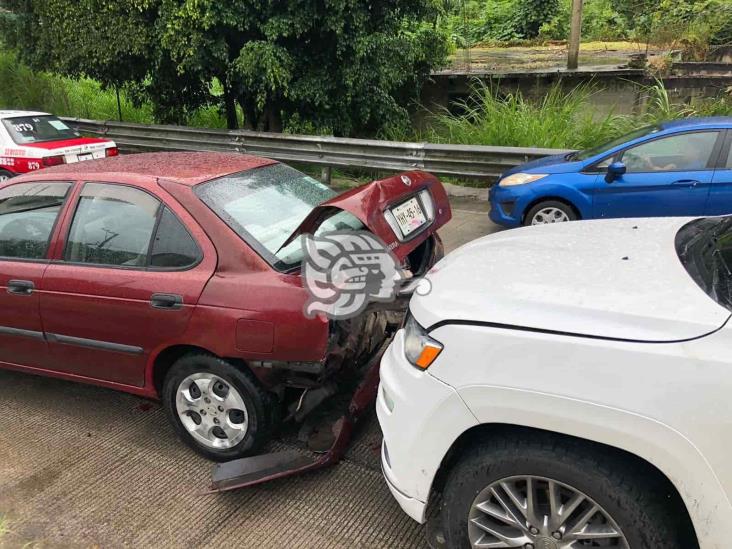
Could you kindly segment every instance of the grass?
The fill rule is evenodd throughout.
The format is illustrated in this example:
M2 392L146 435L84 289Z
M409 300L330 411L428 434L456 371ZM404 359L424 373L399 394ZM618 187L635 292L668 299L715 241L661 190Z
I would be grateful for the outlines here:
M611 113L599 117L593 109L592 97L596 90L592 85L582 84L566 92L560 84L554 85L539 101L529 100L519 91L503 94L489 84L477 83L472 98L457 105L461 114L453 114L444 109L432 114L425 130L417 132L412 138L431 142L465 144L575 149L587 148L622 135L636 128L667 120L693 116L732 115L732 101L728 97L702 102L694 106L673 104L662 83L658 81L653 85L645 87L646 105L644 113L636 115L620 115Z
M67 78L52 74L34 71L16 60L14 53L0 50L0 108L8 108L49 112L59 115L100 120L119 120L116 90L112 89L103 89L98 82L87 78L77 79ZM123 90L120 90L122 121L150 124L155 123L152 105L148 103L134 104ZM195 112L188 121L190 126L213 128L226 128L226 123L224 118L216 107L204 107Z
M40 110L64 116L97 119L118 119L118 113L116 93L112 89L103 90L98 83L90 79L82 79L76 80L34 71L17 61L13 53L0 52L0 108L11 108L27 110ZM124 93L120 94L123 120L128 121L146 123L153 123L152 109L150 105L134 106Z

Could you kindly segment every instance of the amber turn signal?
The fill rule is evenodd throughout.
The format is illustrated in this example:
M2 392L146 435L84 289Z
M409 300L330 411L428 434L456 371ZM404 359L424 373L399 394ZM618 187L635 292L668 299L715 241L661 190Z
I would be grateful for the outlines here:
M427 344L422 350L420 354L415 363L415 365L421 368L425 369L429 367L434 361L443 348L434 346Z

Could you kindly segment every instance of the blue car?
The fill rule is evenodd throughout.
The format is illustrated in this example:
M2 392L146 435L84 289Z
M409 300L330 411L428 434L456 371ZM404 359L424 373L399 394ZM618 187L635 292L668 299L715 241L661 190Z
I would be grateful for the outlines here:
M490 217L495 223L509 227L598 218L717 215L732 213L732 116L680 120L643 128L596 148L543 158L508 170L488 193L491 203Z

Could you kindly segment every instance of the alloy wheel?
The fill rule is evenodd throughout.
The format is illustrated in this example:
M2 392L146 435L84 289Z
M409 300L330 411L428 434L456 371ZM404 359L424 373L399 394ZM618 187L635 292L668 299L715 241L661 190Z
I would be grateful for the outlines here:
M187 376L180 384L176 393L176 410L182 424L195 440L208 448L222 450L234 447L245 437L248 428L249 418L246 405L241 395L230 383L211 373L201 372Z
M566 212L558 208L552 207L548 207L542 209L535 213L531 221L531 225L536 225L569 221L569 218Z
M622 531L606 510L582 492L568 485L549 478L533 476L513 476L496 481L480 492L471 505L468 521L468 537L473 548L574 549L592 547L629 549L629 545Z

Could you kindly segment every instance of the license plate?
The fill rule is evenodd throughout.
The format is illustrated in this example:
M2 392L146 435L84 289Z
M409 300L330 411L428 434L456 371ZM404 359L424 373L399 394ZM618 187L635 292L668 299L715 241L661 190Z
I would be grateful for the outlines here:
M393 214L404 236L407 236L424 225L427 221L426 217L416 197L410 199L402 204L391 209L392 214Z
M93 153L89 153L85 154L79 154L77 157L78 161L82 161L91 160L93 159Z

